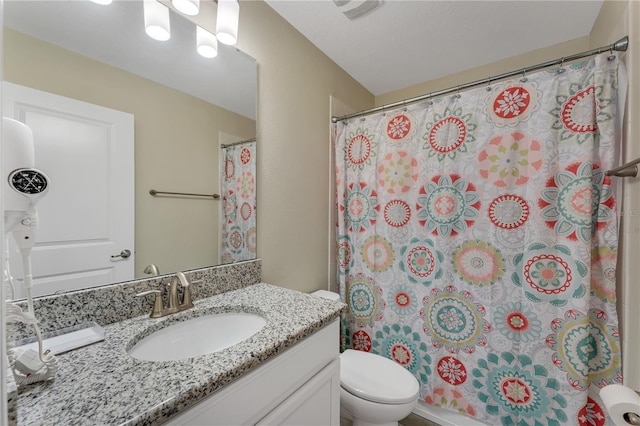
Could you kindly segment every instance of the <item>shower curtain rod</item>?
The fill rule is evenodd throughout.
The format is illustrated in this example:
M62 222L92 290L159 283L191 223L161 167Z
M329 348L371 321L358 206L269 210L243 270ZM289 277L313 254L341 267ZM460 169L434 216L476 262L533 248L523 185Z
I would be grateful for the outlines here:
M513 71L497 75L487 78L463 84L446 89L404 100L346 115L339 117L332 117L331 121L334 123L355 117L362 116L409 104L463 90L482 85L489 84L496 81L515 76L521 75L526 76L527 72L536 71L556 65L562 65L565 63L606 52L621 51L626 51L629 43L629 38L626 36L612 44L569 56Z
M222 149L233 146L248 143L255 142L256 140L256 138L252 138L245 140L231 143L227 144L222 144L220 145L221 149Z
M637 177L638 173L638 164L640 164L640 157L616 168L606 171L605 175L609 176L626 177Z

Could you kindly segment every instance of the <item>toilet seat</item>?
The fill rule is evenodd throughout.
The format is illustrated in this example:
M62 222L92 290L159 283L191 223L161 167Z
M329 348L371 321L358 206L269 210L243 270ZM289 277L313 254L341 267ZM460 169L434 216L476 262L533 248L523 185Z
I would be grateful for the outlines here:
M415 401L418 395L419 387L417 379L407 370L395 362L382 356L361 351L349 349L340 355L340 375L341 385L344 390L360 398L373 402L385 404L401 404Z

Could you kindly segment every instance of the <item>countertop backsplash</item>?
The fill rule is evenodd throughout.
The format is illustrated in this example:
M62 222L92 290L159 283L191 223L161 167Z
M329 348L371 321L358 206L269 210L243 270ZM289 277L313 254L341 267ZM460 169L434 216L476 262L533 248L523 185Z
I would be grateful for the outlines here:
M45 334L49 332L93 321L103 326L150 313L153 303L153 295L142 297L135 297L138 293L153 289L160 289L164 291L163 297L166 301L167 285L172 275L168 274L155 277L129 281L116 284L37 298L34 302L34 308L41 330ZM189 281L194 283L191 287L192 297L194 301L261 282L261 259L248 261L192 270L183 272ZM18 340L32 336L31 330L22 324L7 324L11 338ZM26 309L26 300L15 303L23 309ZM181 286L179 297L182 297Z

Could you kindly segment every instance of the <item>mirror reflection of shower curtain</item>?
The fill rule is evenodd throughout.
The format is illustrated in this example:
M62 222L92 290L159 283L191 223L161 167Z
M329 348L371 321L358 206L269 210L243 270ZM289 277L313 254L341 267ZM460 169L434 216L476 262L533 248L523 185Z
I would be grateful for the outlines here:
M223 215L222 226L221 263L229 263L256 258L256 141L223 148L222 186Z

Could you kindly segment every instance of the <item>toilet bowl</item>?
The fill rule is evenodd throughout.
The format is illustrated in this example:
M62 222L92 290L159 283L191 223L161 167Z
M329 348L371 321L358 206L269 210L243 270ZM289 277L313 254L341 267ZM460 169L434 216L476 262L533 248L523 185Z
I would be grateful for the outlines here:
M396 426L400 420L409 415L417 404L419 392L419 385L417 379L404 368L395 362L379 355L355 350L349 349L340 355L340 379L341 385L340 394L341 412L342 416L353 421L354 426L364 426L375 425Z
M407 370L395 362L382 356L366 352L349 349L340 355L340 403L341 417L352 421L354 426L397 426L399 421L410 414L417 404L419 393L419 384L416 378ZM313 294L319 297L335 300L339 300L339 295L322 290Z

